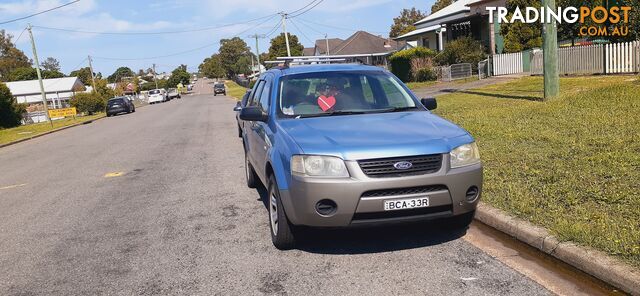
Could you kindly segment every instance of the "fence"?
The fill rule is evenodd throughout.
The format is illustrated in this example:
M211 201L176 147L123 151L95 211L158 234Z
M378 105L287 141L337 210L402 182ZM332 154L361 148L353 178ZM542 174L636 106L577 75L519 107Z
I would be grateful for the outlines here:
M490 64L488 59L481 61L478 64L478 77L479 79L483 79L488 77L491 76L490 69Z
M640 41L602 45L592 45L558 48L558 71L560 75L582 74L636 73L640 71ZM520 60L520 66L515 55L524 53L506 54L493 55L493 67L494 71L493 75L503 75L524 72L530 72L531 75L543 75L543 51L538 49L531 52L530 60L531 62L530 71L521 68L523 61L528 58L525 54Z
M437 79L439 81L449 81L467 78L473 76L472 65L468 63L463 63L461 64L455 64L448 66L435 67L434 69L436 73Z
M515 74L524 72L523 67L523 55L523 52L513 53L493 55L493 75L497 76L502 75Z

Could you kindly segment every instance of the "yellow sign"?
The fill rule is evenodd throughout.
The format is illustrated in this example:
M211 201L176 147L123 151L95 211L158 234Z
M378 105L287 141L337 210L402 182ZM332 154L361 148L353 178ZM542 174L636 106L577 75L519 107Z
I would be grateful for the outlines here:
M50 118L64 117L71 116L75 116L77 112L75 107L70 107L72 108L51 109L49 110L49 114Z

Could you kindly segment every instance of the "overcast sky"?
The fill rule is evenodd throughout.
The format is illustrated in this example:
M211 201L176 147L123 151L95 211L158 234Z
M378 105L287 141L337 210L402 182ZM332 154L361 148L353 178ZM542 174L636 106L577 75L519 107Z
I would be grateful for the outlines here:
M98 32L155 32L209 28L251 20L282 11L294 11L306 5L312 0L262 0L258 1L244 0L165 0L153 1L131 0L83 0L69 6L28 19L0 26L14 36L14 41L28 24L39 26ZM94 56L94 71L109 75L119 66L128 66L134 70L145 69L156 63L158 72L171 70L180 64L187 64L190 71L194 71L204 58L217 51L219 39L240 35L254 50L255 41L246 36L257 33L262 34L270 32L281 19L277 16L246 23L188 33L157 35L106 35L64 32L35 27L33 31L41 61L50 56L59 60L64 74L86 65L87 54ZM289 22L287 27L290 32L297 35L306 47L312 46L315 39L323 38L325 32L331 37L348 38L357 28L376 34L387 36L393 17L397 16L402 8L416 7L427 12L434 1L394 0L325 0L317 7ZM71 0L34 0L22 1L0 0L0 22L48 9L66 3ZM26 31L18 41L18 47L32 59L32 52ZM268 49L268 39L262 39L259 46L262 53ZM149 59L149 58L182 53L174 56ZM112 60L103 58L123 58L132 60Z

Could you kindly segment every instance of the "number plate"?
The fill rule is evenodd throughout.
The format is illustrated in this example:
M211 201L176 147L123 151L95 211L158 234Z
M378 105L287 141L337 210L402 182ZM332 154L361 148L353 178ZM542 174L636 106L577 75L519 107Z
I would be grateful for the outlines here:
M402 199L392 200L388 200L384 201L384 210L387 211L396 210L409 209L427 207L429 206L429 197L419 197L421 198Z

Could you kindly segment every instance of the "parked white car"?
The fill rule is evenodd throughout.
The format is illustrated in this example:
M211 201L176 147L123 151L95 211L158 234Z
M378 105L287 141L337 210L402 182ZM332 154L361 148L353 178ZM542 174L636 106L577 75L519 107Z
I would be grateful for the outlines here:
M153 104L167 101L167 93L165 89L152 89L154 90L150 90L148 94L149 98L148 100L149 104Z

